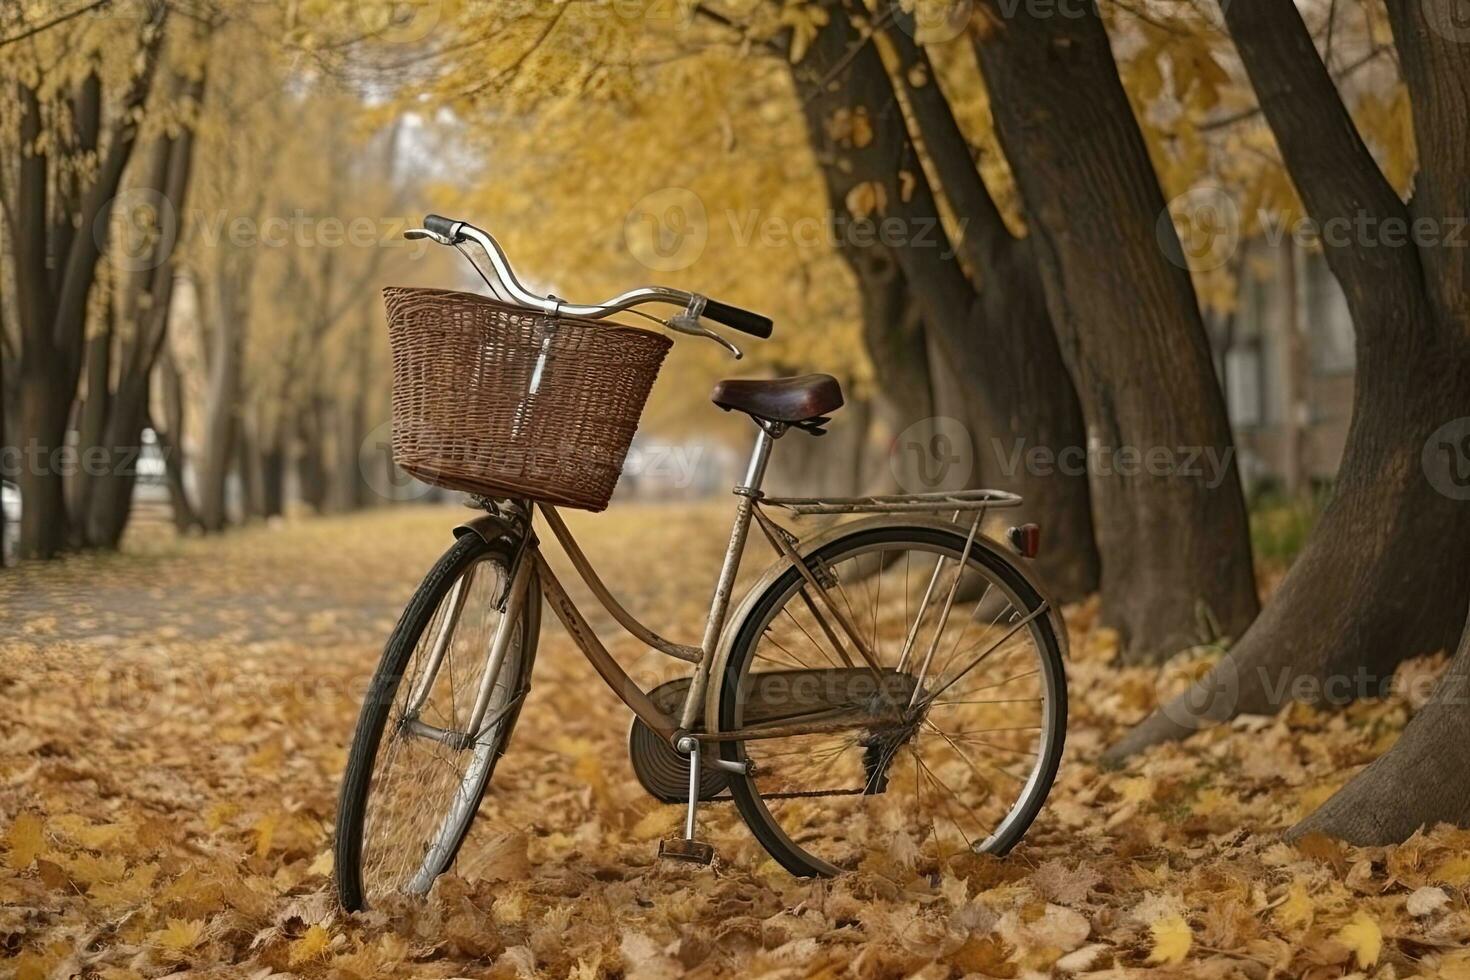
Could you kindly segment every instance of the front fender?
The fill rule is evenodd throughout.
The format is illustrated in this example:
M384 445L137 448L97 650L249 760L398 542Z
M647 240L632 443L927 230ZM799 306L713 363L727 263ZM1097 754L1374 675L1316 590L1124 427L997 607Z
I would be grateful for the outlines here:
M707 730L718 731L718 704L724 673L740 628L760 597L794 563L783 557L773 562L750 587L727 618L710 667L710 682L707 687L704 718ZM801 540L794 550L804 560L816 551L843 537L877 528L906 527L946 530L966 536L970 528L939 518L884 515L875 516L832 526L811 537ZM1065 623L1058 605L1036 575L1032 561L1021 556L1008 546L982 533L976 537L972 547L989 551L1012 565L1028 584L1048 604L1048 614L1064 657L1069 655L1069 641Z
M454 538L459 538L470 533L477 534L487 544L493 544L498 540L504 539L513 543L518 540L516 536L518 532L513 522L499 514L483 513L475 517L456 525L453 529Z

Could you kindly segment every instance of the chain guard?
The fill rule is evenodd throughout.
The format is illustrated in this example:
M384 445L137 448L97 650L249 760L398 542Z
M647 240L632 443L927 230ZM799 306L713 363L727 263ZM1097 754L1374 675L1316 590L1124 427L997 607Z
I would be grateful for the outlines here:
M746 724L777 723L782 719L827 709L871 705L875 713L889 706L907 705L916 679L910 674L884 670L876 677L867 667L844 667L840 668L778 670L746 675L739 695ZM666 803L688 802L688 761L667 742L635 717L629 736L630 761L641 786L655 798ZM868 779L863 793L882 793L886 787L886 770L893 755L894 742L906 741L912 734L907 725L903 730L870 732L861 738ZM677 716L691 681L681 677L650 690L649 696L662 711ZM700 800L712 800L728 788L728 774L709 766L701 772Z
M639 719L635 718L629 734L629 757L638 781L652 797L666 803L686 803L688 796L689 763L687 757L677 752L669 742L657 734ZM679 714L691 682L691 678L680 678L665 683L649 691L648 696L661 711L673 716ZM711 766L705 766L701 771L699 799L703 801L711 800L727 789L727 774Z

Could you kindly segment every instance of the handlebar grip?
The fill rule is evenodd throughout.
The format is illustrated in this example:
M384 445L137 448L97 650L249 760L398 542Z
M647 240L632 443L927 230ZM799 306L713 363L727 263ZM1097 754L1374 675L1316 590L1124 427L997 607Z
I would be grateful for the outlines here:
M770 318L760 314L708 298L702 311L702 315L734 329L764 339L772 336L773 322Z
M435 214L429 214L424 219L423 226L428 230L443 237L450 238L456 241L460 240L462 236L452 234L453 227L462 222Z

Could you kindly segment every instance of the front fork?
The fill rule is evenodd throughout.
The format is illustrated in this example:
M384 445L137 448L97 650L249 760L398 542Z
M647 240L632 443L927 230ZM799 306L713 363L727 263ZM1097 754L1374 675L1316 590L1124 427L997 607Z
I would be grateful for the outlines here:
M473 746L484 730L514 708L519 699L514 697L487 722L486 714L525 602L535 562L527 538L517 552L510 571L510 581L501 604L502 615L495 632L470 716L462 730L447 729L422 721L419 715L432 690L450 645L480 563L473 564L455 583L447 600L449 607L436 635L427 667L407 703L401 725L409 734L438 741L460 750Z

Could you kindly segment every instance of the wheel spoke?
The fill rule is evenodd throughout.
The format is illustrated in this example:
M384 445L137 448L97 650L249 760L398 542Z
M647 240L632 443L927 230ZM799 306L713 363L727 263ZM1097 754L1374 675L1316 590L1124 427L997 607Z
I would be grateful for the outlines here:
M860 630L858 642L878 661L878 693L845 703L855 728L838 738L780 733L737 743L757 772L752 780L731 782L734 798L760 839L789 865L819 871L857 866L866 854L896 847L900 836L921 846L925 861L946 860L958 846L1008 847L1035 809L1028 802L1049 789L1049 780L1032 777L1061 743L1062 670L1044 603L1028 598L1024 579L995 571L991 554L975 549L960 568L966 534L937 533L935 544L870 533L872 543L823 551L821 580L835 604L829 615ZM820 681L823 670L840 669L832 656L795 658L789 637L801 635L825 654L829 648L802 612L806 583L793 570L771 587L778 595L755 603L767 625L782 622L783 630L743 631L758 638L746 652L735 651L744 679L757 676L767 663L795 660ZM947 619L937 611L961 576L977 578L975 600L965 599ZM763 726L790 724L772 701L755 716ZM830 710L841 700L828 693L820 702L804 695L796 703ZM914 699L915 674L927 660L931 677ZM738 724L747 702L730 717Z
M506 563L497 557L470 558L447 583L436 568L413 603L430 603L423 590L437 586L441 598L415 622L413 604L390 642L372 690L388 703L365 705L364 719L377 712L381 734L374 757L367 762L366 784L354 797L360 836L355 845L343 843L339 817L339 857L356 858L352 901L374 905L393 895L422 895L428 891L467 833L522 689L534 638L525 628L534 622L529 605L523 607L498 674L490 685L486 721L466 746L452 737L465 734L489 659L492 637L502 616L493 603L506 581ZM460 561L467 544L459 545L440 562ZM410 730L411 719L431 728ZM339 890L344 870L339 867Z

